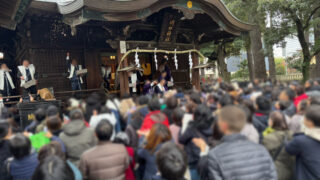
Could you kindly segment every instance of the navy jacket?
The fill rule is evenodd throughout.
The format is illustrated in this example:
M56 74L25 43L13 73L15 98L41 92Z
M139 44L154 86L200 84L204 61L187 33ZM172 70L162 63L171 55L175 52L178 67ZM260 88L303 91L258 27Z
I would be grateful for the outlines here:
M27 180L32 178L33 173L38 165L37 153L33 153L28 156L23 158L19 160L15 159L10 163L10 174L13 180Z
M319 180L320 178L320 141L310 137L304 134L296 134L293 140L286 145L286 150L289 154L297 156L296 157L296 166L295 173L296 180Z
M263 114L255 113L253 116L253 118L252 123L257 130L259 134L260 143L262 141L263 135L262 135L264 130L268 127L268 122L269 116L267 114Z

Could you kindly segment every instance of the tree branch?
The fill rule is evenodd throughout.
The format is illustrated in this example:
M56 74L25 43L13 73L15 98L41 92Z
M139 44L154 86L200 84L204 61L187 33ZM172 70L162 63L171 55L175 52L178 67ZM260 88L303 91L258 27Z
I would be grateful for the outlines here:
M311 58L314 56L318 55L319 53L320 55L320 47L318 47L311 56Z
M304 30L309 27L310 23L311 20L314 14L320 9L320 5L314 9L313 8L313 12L312 10L308 18L307 19L305 26L303 28Z

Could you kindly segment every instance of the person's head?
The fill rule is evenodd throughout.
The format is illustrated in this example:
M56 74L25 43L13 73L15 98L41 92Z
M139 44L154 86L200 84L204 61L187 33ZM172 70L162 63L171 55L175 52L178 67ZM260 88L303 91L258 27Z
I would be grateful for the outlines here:
M19 133L12 137L9 141L9 145L10 151L15 159L21 159L29 155L31 151L31 143L29 139L30 138L28 138L22 134Z
M61 121L60 117L56 116L50 116L52 117L48 117L46 121L46 123L47 127L50 132L55 132L61 129L62 125L62 119Z
M180 180L184 179L184 175L187 167L187 156L185 152L172 142L166 142L161 148L158 152L156 156L156 161L157 165L162 177L163 178L167 180Z
M202 103L201 96L201 94L194 92L192 93L191 93L189 97L189 101L194 102L192 103L198 104L198 105Z
M306 81L304 86L306 90L310 90L312 88L313 84L314 84L312 80L307 80L309 81Z
M162 71L161 73L161 77L164 78L167 76L167 72L166 71Z
M225 135L233 134L241 132L246 123L246 119L247 119L245 112L240 108L235 106L224 106L218 114L218 126L220 131Z
M147 137L147 145L146 143L145 149L146 149L153 153L156 149L157 146L162 143L168 141L172 139L172 137L170 131L167 126L164 125L159 123L157 123L153 125Z
M178 102L177 97L176 99L173 95L172 97L170 97L165 101L168 109L172 109L172 110L176 108L178 106Z
M306 127L311 128L320 128L320 105L311 105L307 110L305 114L304 123Z
M256 109L260 111L266 112L270 111L271 105L269 100L263 96L260 96L256 98L255 105L256 105Z
M293 101L295 97L295 92L291 89L287 88L287 89L281 91L280 95L279 93L278 99L281 101Z
M45 158L43 162L39 164L34 173L32 177L32 180L58 180L56 179L63 180L73 180L75 179L74 174L72 170L65 160L63 160L57 156L49 156Z
M297 107L297 112L302 115L305 114L306 111L309 105L307 100L303 100L301 101L300 101Z
M77 65L78 63L76 59L72 59L71 64L73 65Z
M194 113L194 117L192 122L192 126L195 128L199 130L203 129L207 129L210 128L214 120L211 110L206 106L204 105L198 105Z
M160 80L160 83L163 87L166 83L166 80L164 78Z
M59 110L56 106L52 105L51 105L47 108L46 113L47 117L54 116L59 116Z
M217 106L218 109L220 109L226 106L234 104L233 103L233 101L230 95L226 94L227 95L224 95L220 98L219 98Z
M140 106L147 105L149 101L149 98L147 96L143 95L144 96L140 96L138 99L138 103Z
M295 88L296 95L299 96L305 93L305 90L303 86L301 85L297 85Z
M174 124L176 124L178 126L182 126L182 120L184 116L185 112L180 108L177 108L173 111L173 115L172 116Z
M1 63L1 69L5 69L4 70L9 68L7 66L4 62L2 65Z
M155 111L160 110L161 106L161 105L158 99L156 98L151 99L148 103L148 109L151 111Z
M239 105L240 108L245 112L247 119L247 123L252 123L252 119L254 111L252 111L246 106L242 104L243 105Z
M38 159L40 163L44 162L45 158L49 156L53 155L57 156L63 160L67 159L65 154L62 150L62 148L61 144L56 141L51 141L50 143L45 145L41 147L38 153Z
M101 120L96 127L95 130L96 135L99 141L109 141L113 133L113 127L111 123L107 120Z
M22 61L22 65L26 67L28 67L30 64L29 60L25 59Z
M72 121L75 120L84 120L84 116L82 111L80 110L82 109L77 108L75 109L70 112L70 118Z
M0 141L4 139L9 136L10 136L11 132L11 130L10 125L8 121L4 119L0 119Z
M36 110L34 114L35 114L36 121L40 123L41 122L44 120L45 120L46 116L46 112L45 109L41 108L40 108Z
M125 132L119 132L115 137L113 142L115 143L122 144L126 146L128 146L130 142L130 140L128 136Z
M288 129L288 125L287 125L285 116L282 112L278 111L275 111L271 113L269 117L269 122L268 120L269 127L273 128L273 129L281 131L286 130Z

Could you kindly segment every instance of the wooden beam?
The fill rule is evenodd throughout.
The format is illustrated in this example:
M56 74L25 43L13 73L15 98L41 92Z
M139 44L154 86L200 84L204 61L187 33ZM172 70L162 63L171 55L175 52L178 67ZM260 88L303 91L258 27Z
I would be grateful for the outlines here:
M129 85L128 76L127 72L119 72L120 91L120 95L121 97L124 96L124 95L129 93ZM121 48L118 48L117 52L117 56L118 64L120 64L121 58L122 58L124 54L123 55L120 51L120 49ZM128 62L126 58L122 64L121 68L127 67L128 66ZM118 42L119 44L119 46L120 47L120 42Z
M200 78L199 69L197 69L193 68L192 71L192 85L198 90L200 90ZM192 57L193 67L195 67L199 65L199 59L197 54L193 53L192 52Z

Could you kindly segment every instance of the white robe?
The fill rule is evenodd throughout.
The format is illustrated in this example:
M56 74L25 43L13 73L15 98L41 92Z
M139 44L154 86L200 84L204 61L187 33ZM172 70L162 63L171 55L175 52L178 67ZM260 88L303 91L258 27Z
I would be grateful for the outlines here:
M75 66L72 64L70 64L70 71L68 68L69 76L68 78L71 79L73 76L75 72ZM82 69L82 65L78 65L78 67L79 69L77 70L81 70ZM81 76L79 78L82 85L83 81L83 80Z
M27 77L26 72L26 67L24 66L18 66L18 68L24 78L24 80L21 80L20 86L23 87L23 86L26 82ZM28 66L32 79L33 80L34 80L35 68L33 64L31 64Z
M4 85L5 81L4 76L4 71L2 70L0 70L0 90L4 90ZM15 87L10 74L9 72L5 72L10 86L11 86L11 89L15 89Z

